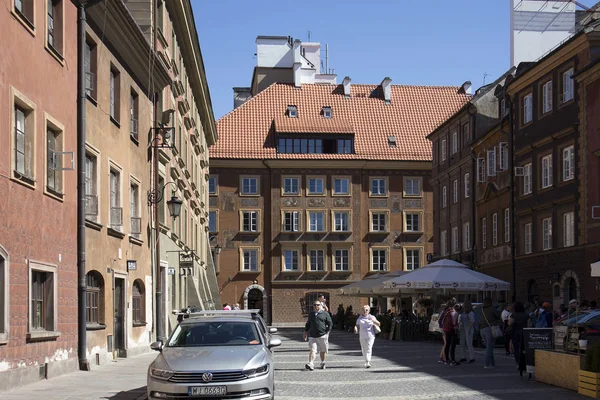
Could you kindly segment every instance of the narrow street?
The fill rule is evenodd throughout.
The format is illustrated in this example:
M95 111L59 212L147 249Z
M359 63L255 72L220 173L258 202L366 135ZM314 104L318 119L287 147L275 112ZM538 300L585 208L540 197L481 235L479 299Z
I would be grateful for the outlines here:
M512 358L501 355L502 349L496 348L496 369L483 369L483 349L477 349L477 363L455 367L442 365L437 362L440 346L440 342L401 342L376 339L371 370L364 369L357 335L341 331L333 331L330 340L331 346L326 370L316 369L312 372L304 369L308 352L300 329L284 329L277 335L284 342L276 351L276 400L325 399L347 400L352 399L426 400L433 399L508 399L512 400L557 399L565 400L585 398L574 392L542 384L519 377ZM142 356L126 359L96 368L91 372L77 372L30 385L7 392L0 393L0 399L20 400L37 399L53 400L82 399L141 400L146 399L145 388L147 366L154 359L154 352Z

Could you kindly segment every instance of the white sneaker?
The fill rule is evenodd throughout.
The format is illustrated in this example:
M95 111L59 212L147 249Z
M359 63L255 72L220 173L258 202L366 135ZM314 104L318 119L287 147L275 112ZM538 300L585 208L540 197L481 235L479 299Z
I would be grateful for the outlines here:
M368 361L365 365L365 368L371 368L371 366L369 362Z
M314 365L311 363L306 363L305 366L306 369L312 371L314 370Z

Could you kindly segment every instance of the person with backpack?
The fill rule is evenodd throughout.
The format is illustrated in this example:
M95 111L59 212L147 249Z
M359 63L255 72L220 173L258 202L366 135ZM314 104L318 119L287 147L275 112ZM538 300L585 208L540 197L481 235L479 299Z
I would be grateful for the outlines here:
M553 323L553 319L550 305L547 301L542 304L542 311L539 313L538 318L536 324L536 328L548 328L552 327Z

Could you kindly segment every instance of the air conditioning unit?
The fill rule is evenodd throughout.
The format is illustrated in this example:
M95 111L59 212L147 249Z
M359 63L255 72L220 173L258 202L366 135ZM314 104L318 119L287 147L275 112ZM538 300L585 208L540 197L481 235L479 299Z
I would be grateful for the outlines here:
M524 167L516 167L515 166L514 171L515 176L523 176L525 175L525 171Z

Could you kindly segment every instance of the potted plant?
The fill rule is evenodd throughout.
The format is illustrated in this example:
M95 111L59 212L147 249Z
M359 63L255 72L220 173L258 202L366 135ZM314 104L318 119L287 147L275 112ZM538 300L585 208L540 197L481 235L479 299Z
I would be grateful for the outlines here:
M584 395L595 398L600 398L600 343L595 343L594 345L588 346L583 365L583 369L579 369L578 389L578 393Z

